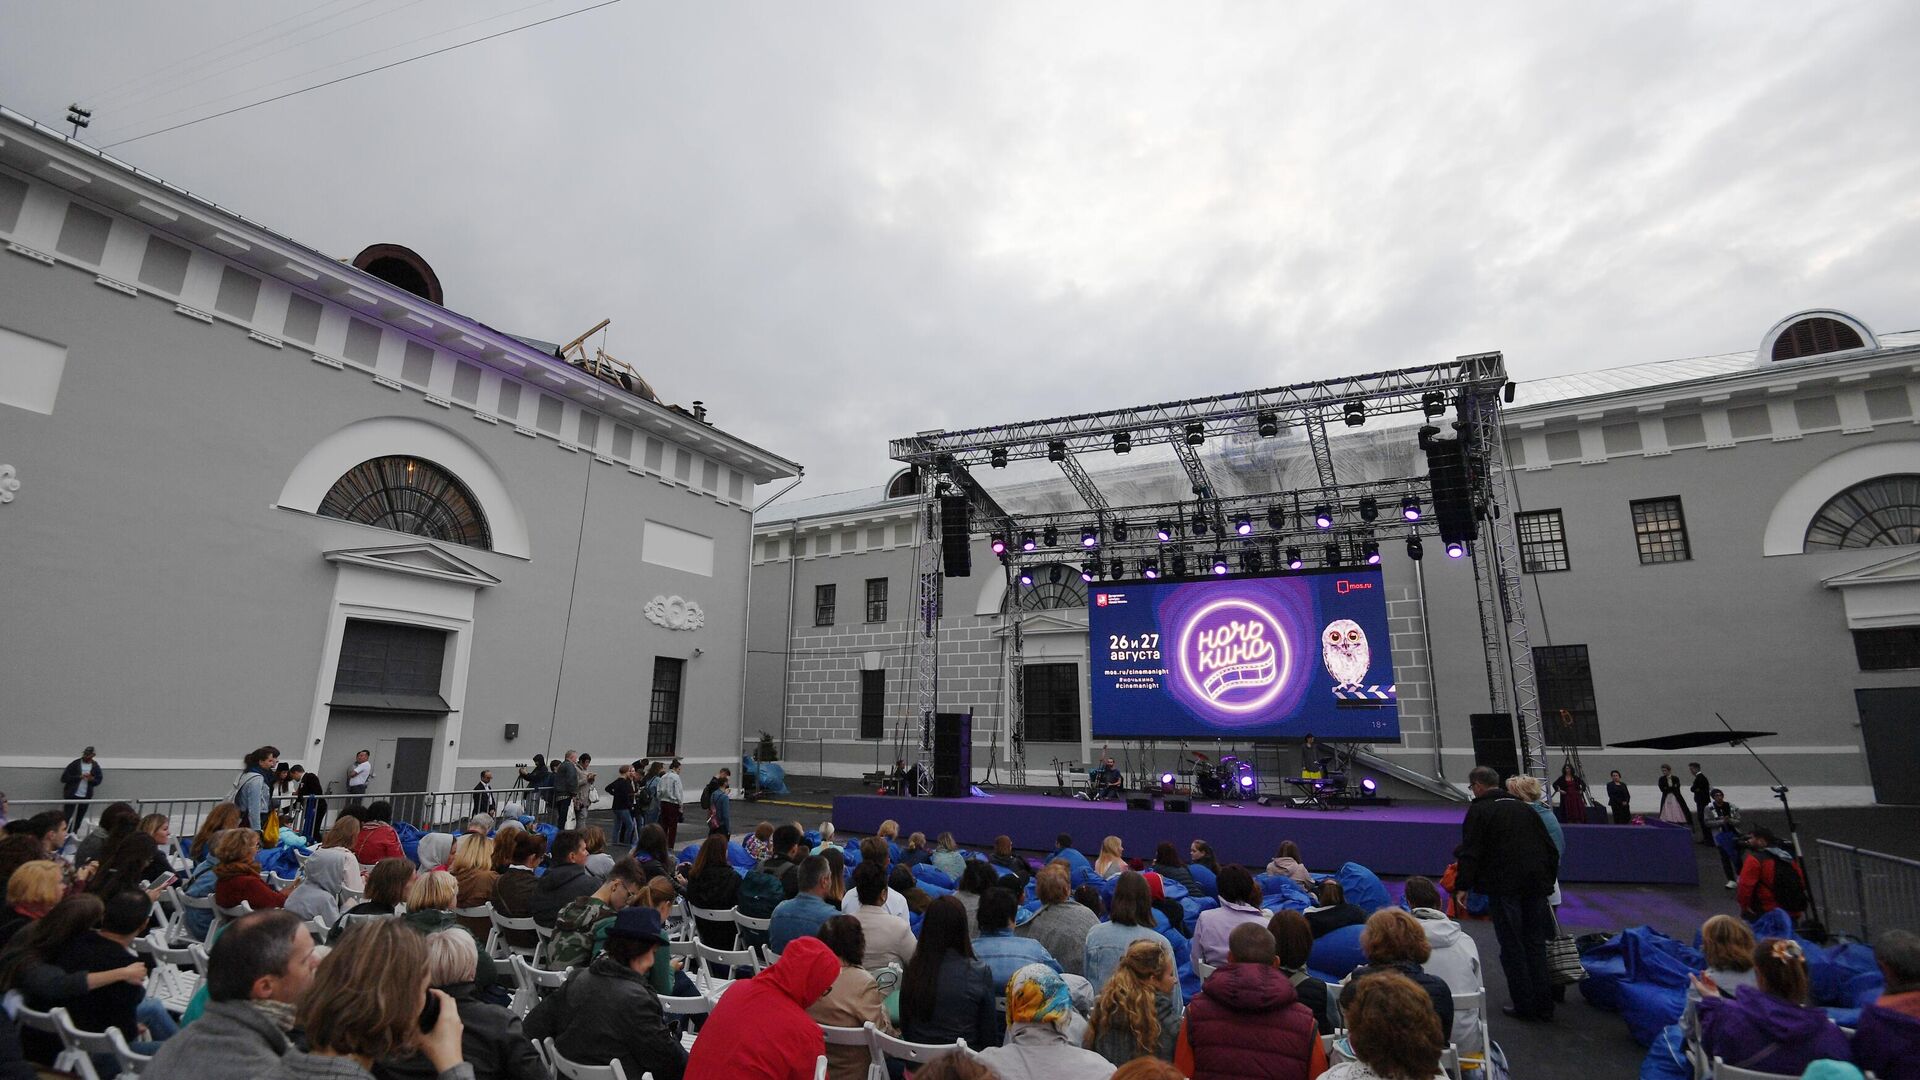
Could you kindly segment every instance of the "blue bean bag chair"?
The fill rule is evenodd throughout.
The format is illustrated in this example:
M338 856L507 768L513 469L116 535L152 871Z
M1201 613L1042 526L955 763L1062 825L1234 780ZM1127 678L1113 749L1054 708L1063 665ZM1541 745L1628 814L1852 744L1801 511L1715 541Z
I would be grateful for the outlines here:
M293 849L278 846L258 851L254 859L264 872L271 872L283 878L294 878L300 875L300 864Z
M418 860L417 847L420 837L424 835L424 831L406 822L393 822L392 826L397 835L405 856L408 860L417 864Z
M806 830L803 834L804 841L810 849L821 844L821 836L818 830Z
M1304 911L1315 904L1314 898L1295 882L1283 875L1262 875L1257 881L1262 890L1262 907L1271 911L1287 910Z
M911 871L915 879L924 886L930 885L938 887L941 891L940 895L950 894L957 888L956 883L950 875L929 863L912 866Z
M1218 899L1208 896L1194 897L1190 896L1180 902L1184 915L1183 919L1185 931L1190 938L1196 927L1200 913L1218 906Z
M1642 1063L1639 1075L1640 1080L1693 1080L1693 1066L1686 1054L1686 1034L1678 1023L1663 1028L1655 1037Z
M1162 878L1163 891L1166 899L1178 902L1186 900L1190 893L1185 886L1178 882L1170 879Z
M1019 876L1016 872L1009 868L997 865L992 866L1000 880L1013 879L1017 880Z
M1859 991L1871 982L1883 980L1871 948L1863 943L1844 942L1820 949L1807 951L1812 997L1817 1004L1847 1008L1857 1007Z
M1217 897L1217 876L1211 869L1201 863L1189 864L1187 868L1194 880L1197 888L1202 895L1210 897Z
M1173 930L1164 913L1156 909L1154 915L1157 929L1172 949L1178 979L1184 1000L1190 1001L1200 992L1201 982L1192 967L1191 944L1187 937Z
M1589 977L1580 983L1581 994L1594 1006L1620 1013L1635 1040L1649 1047L1665 1027L1678 1021L1683 1011L1690 974L1705 968L1704 958L1699 952L1646 926L1629 928L1581 957Z
M1082 852L1072 848L1066 848L1058 851L1048 858L1049 863L1057 859L1066 861L1072 869L1074 888L1083 883L1082 875L1092 876L1092 867L1090 862Z
M1329 983L1344 979L1352 970L1366 962L1358 941L1363 927L1356 925L1337 929L1315 941L1308 960L1309 969Z
M943 896L953 895L955 890L945 888L934 882L917 880L916 882L920 889L931 897L936 899Z
M679 863L691 864L697 856L701 845L698 843L689 844L682 848L677 857Z
M727 849L728 860L729 864L737 869L750 869L756 865L756 861L739 842L729 841Z
M857 844L850 844L843 849L843 860L849 872L863 862L863 856Z
M1389 906L1391 900L1385 887L1371 870L1355 862L1346 862L1334 876L1344 890L1347 902L1354 904L1370 915L1381 908Z

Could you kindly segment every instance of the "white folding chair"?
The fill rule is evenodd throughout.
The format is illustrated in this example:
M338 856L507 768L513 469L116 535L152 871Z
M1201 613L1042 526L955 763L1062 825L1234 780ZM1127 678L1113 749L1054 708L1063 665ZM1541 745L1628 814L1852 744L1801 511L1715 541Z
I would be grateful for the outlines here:
M665 927L670 940L690 940L694 934L694 928L688 913L688 906L683 898L676 897L672 904L671 911Z
M214 904L215 917L210 931L209 939L230 923L250 914L254 911L249 901L242 901L238 906L230 907Z
M543 1040L536 1040L530 1039L529 1041L541 1063L542 1068L541 1072L542 1076L550 1078L554 1075L554 1069Z
M816 1060L814 1075L814 1080L827 1080L827 1074L828 1062L825 1055L821 1055Z
M294 884L297 878L284 877L270 871L262 875L267 883L277 891L281 890L290 885Z
M519 955L515 954L509 957L515 987L508 1008L516 1017L524 1019L545 992L563 987L574 969L558 971L547 971L535 968Z
M171 899L178 917L176 925L170 925L167 929L170 940L192 939L196 937L186 922L186 911L190 909L212 912L212 921L209 927L209 933L213 926L218 924L218 909L212 897L193 897L188 895L178 886L168 888L168 894Z
M1450 1043L1442 1053L1440 1062L1442 1071L1451 1080L1462 1080L1462 1074L1459 1050L1455 1044Z
M702 988L704 993L717 994L734 978L733 968L747 968L751 973L760 970L759 956L753 948L725 950L713 948L702 943L694 943L702 968L701 977L707 982ZM696 985L700 985L700 980L696 978Z
M489 936L488 945L489 953L497 959L504 959L508 955L519 955L533 962L541 954L538 940L532 945L521 945L513 943L508 936L507 931L538 932L538 926L532 917L517 918L504 915L496 909L490 915L493 929Z
M557 1076L563 1080L627 1080L626 1075L617 1058L605 1065L597 1066L575 1063L568 1060L557 1051L551 1037L544 1040L546 1053Z
M1208 964L1196 954L1191 956L1190 961L1192 969L1196 977L1204 983L1217 969Z
M695 906L689 903L685 905L687 914L697 920L720 923L734 923L736 919L736 909L708 909ZM697 937L697 929L695 935Z
M1713 1059L1711 1075L1714 1080L1792 1080L1791 1074L1780 1074L1743 1068L1727 1064L1724 1059L1716 1055Z
M65 1050L54 1067L71 1072L85 1080L101 1080L92 1058L96 1054L110 1056L118 1060L131 1059L141 1064L151 1060L150 1056L134 1054L117 1028L101 1033L90 1032L77 1028L66 1008L55 1008L49 1012Z
M948 1044L926 1044L907 1041L881 1032L869 1022L868 1026L876 1051L885 1057L897 1058L917 1064L924 1064L951 1053L972 1054L963 1038Z
M188 951L193 967L203 980L207 975L210 962L210 951L208 947L199 943L193 943L188 946Z
M754 918L738 912L737 908L733 911L735 925L740 928L765 933L770 931L770 918Z
M200 984L201 978L190 947L174 948L168 945L161 931L156 930L143 938L136 939L133 944L136 951L153 959L154 965L146 982L146 995L159 1001L172 1013L183 1014Z
M828 1046L864 1047L868 1051L870 1062L866 1080L887 1080L888 1074L884 1058L872 1036L876 1026L870 1021L860 1027L841 1027L823 1024L819 1025Z
M1486 1003L1485 991L1483 987L1478 993L1454 993L1453 998L1454 1015L1456 1020L1469 1010L1474 1011L1478 1040L1478 1049L1463 1051L1469 1057L1484 1055L1490 1034Z

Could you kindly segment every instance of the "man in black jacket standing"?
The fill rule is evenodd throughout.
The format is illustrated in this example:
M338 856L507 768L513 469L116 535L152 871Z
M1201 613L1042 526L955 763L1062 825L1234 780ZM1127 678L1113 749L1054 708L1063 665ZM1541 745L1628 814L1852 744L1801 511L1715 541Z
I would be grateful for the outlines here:
M1489 897L1491 915L1500 949L1500 960L1513 1004L1502 1011L1521 1020L1550 1020L1554 1011L1546 946L1555 929L1548 901L1559 873L1559 854L1544 823L1533 807L1509 796L1501 785L1498 772L1482 765L1468 773L1473 798L1463 824L1463 841L1455 853L1457 890L1477 892Z
M1690 788L1695 808L1694 821L1699 825L1702 837L1701 842L1703 846L1714 846L1714 841L1707 825L1705 817L1713 787L1698 762L1689 762L1688 767L1692 777Z
M95 758L95 747L87 746L80 757L69 763L63 771L61 781L63 798L71 801L68 808L70 832L77 832L85 818L87 807L94 792L100 785L103 778L103 770Z

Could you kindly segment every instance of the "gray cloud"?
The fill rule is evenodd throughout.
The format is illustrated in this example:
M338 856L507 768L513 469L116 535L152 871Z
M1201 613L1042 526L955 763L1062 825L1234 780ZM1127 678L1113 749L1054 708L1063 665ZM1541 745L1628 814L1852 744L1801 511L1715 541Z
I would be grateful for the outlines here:
M981 5L935 10L872 4L671 6L629 3L119 149L127 159L338 255L380 239L411 244L435 263L455 307L500 327L561 339L611 314L610 351L637 364L669 400L705 399L721 425L807 463L814 493L884 479L887 437L1432 361L1501 347L1520 378L1752 347L1774 318L1815 303L1845 307L1882 329L1911 329L1920 137L1909 117L1920 79L1896 51L1920 30L1920 7L1898 3L1806 7L1506 4L1344 9L1258 5ZM138 5L80 2L13 10L0 49L0 101L54 122L69 101L271 21L250 4ZM525 3L382 2L317 27L382 17L235 72L202 66L187 91L103 104L93 133L143 129L145 118L341 60ZM568 9L557 0L469 33Z

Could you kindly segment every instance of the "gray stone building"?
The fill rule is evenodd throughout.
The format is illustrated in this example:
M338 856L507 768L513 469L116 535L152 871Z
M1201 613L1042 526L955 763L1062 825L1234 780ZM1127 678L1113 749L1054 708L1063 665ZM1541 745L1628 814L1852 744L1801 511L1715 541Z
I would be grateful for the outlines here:
M535 752L591 751L605 763L678 752L697 770L739 753L752 509L760 485L798 475L798 466L707 423L703 410L666 405L629 369L558 359L553 346L504 333L444 305L435 271L407 249L380 244L348 264L10 113L0 112L0 602L0 787L17 800L52 797L60 768L92 743L108 773L100 797L226 793L244 752L270 743L338 787L356 750L374 750L377 790L468 788L484 766L502 783Z
M1620 367L1519 384L1505 430L1526 568L1525 595L1553 772L1574 748L1596 786L1616 767L1635 791L1635 809L1656 812L1658 765L1696 762L1739 803L1770 802L1768 777L1743 749L1722 744L1686 751L1615 749L1609 744L1718 725L1779 732L1754 744L1807 806L1920 801L1911 767L1920 745L1920 332L1880 334L1840 311L1804 311L1781 320L1749 351ZM892 763L900 729L918 722L912 632L917 505L911 476L901 473L883 488L777 501L756 520L748 727L781 735L795 764L850 775ZM1010 614L1023 611L1029 782L1053 784L1052 760L1085 761L1119 746L1089 732L1085 594L1072 541L1060 549L1061 575L1038 571L1032 588L1012 588L983 540L975 544L973 576L945 581L939 708L975 712L975 778L995 763L1004 782ZM1411 773L1460 781L1475 759L1473 716L1490 708L1470 565L1432 555L1416 564L1397 543L1383 553L1403 735L1374 752ZM1246 490L1281 491L1317 486L1305 443L1297 437L1206 445L1207 470ZM1371 424L1334 439L1343 478L1412 475L1417 451L1412 428ZM1138 455L1083 463L1116 506L1186 498L1180 466ZM1009 471L980 477L1013 513L1085 509L1063 477ZM1154 751L1153 769L1172 766L1171 744Z

